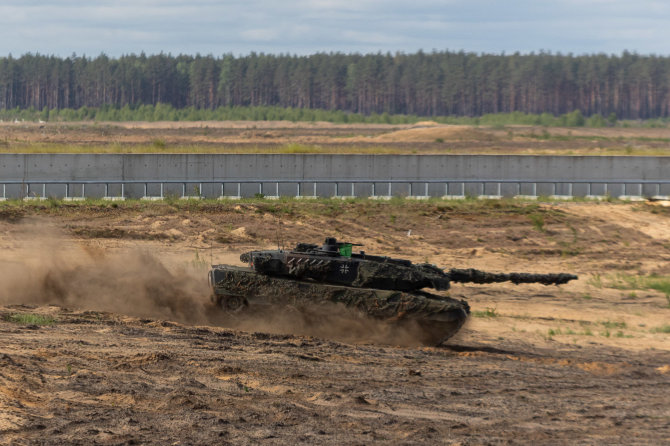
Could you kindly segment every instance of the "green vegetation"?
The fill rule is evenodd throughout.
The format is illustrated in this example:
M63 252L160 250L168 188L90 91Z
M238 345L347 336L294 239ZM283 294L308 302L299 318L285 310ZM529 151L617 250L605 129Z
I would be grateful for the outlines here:
M472 317L487 318L494 318L500 316L497 312L495 308L491 307L487 307L484 311L472 311L471 314Z
M366 146L348 145L323 147L319 145L289 144L279 145L274 147L262 146L254 146L204 145L169 144L160 141L149 144L117 144L77 145L32 143L28 144L17 142L10 144L14 151L22 153L128 153L175 153L184 154L195 153L199 154L218 153L243 153L247 154L262 153L282 154L311 153L332 153L381 154L403 154L408 153L407 148L388 146Z
M549 329L548 331L548 335L550 338L557 335L561 335L563 334L561 329L559 328L555 329Z
M593 274L591 278L588 280L588 284L600 289L603 288L603 280L601 275L599 274Z
M30 325L52 325L56 322L52 317L35 314L21 313L13 313L15 314L6 315L4 319L9 322Z
M652 333L663 333L667 334L670 333L670 324L664 324L663 326L657 327L654 328L649 331Z
M546 339L551 339L555 336L565 335L582 336L593 336L594 334L590 328L586 328L582 331L578 332L573 330L569 328L565 329L559 328L552 328L547 331ZM618 326L617 323L613 323L613 325L609 325L609 321L604 323L600 323L605 327L605 330L599 333L600 336L608 338L612 336L610 329ZM622 330L618 330L613 336L620 338L631 338L634 336L627 334L625 334ZM623 328L625 328L625 323L623 323Z
M529 215L529 217L534 228L535 229L540 232L545 232L544 223L545 225L544 216L538 213L534 213Z
M670 277L660 277L650 276L645 282L646 286L651 289L662 292L670 299Z
M599 323L604 327L608 329L612 329L617 328L622 329L627 327L625 326L627 326L625 322L609 321L604 321Z
M195 252L193 260L192 259L191 264L194 268L199 269L208 269L211 262L208 262L205 258L201 257L198 249L196 249Z
M498 126L514 123L539 125L585 126L639 125L633 120L664 117L668 112L647 97L655 91L662 102L670 87L670 58L624 52L620 55L569 55L541 53L501 55L443 51L413 53L360 54L322 53L305 56L262 54L209 56L128 54L115 59L102 54L94 58L74 56L63 58L37 54L0 57L0 110L31 110L41 121L81 119L93 119L99 112L112 120L125 120L127 113L148 105L156 108L151 117L156 120L183 119L169 108L184 110L188 120L207 118L217 108L250 107L259 111L246 119L276 119L271 110L263 114L266 105L282 109L289 107L307 107L348 116L376 116L373 121L392 123L395 116L445 116L457 123ZM667 125L666 119L653 119L642 124L650 127ZM311 120L297 112L295 120ZM536 115L525 114L537 110L546 111Z
M598 288L610 288L624 290L647 290L652 289L664 293L670 306L670 276L662 276L653 274L648 276L631 275L619 273L614 275L602 276L598 274L592 276L589 280L589 284Z
M570 134L566 135L562 134L551 134L545 128L542 133L539 135L533 132L529 133L517 133L515 136L533 139L560 141L596 141L605 143L608 142L620 142L623 140L621 136L607 136L588 134L590 135L574 135ZM670 142L670 138L664 137L653 137L639 136L640 135L624 139L627 141L632 140L642 143L647 142L655 142L666 143ZM625 151L633 153L633 146L627 145ZM670 123L666 123L663 127L667 127Z
M314 212L320 215L338 215L348 206L364 205L367 212L375 212L375 209L387 209L400 208L404 210L410 207L425 215L438 215L450 212L474 214L482 212L524 215L541 213L548 217L561 214L559 210L543 209L540 202L510 199L496 200L482 200L467 197L459 200L448 200L440 198L433 198L426 200L410 200L400 196L395 196L388 200L370 200L366 198L351 198L345 199L324 197L309 200L310 206L304 206L305 201L291 196L283 196L278 199L269 200L258 192L254 197L231 200L221 200L210 198L187 200L168 194L161 200L152 200L128 199L121 201L112 201L101 199L88 198L80 201L67 201L50 197L41 201L27 201L11 199L0 202L0 214L5 214L5 218L9 218L9 214L18 214L28 210L65 212L69 209L76 209L80 207L95 207L99 209L112 208L128 208L143 210L164 206L169 206L178 209L201 209L205 210L224 209L231 209L239 205L254 205L257 212L272 213L290 213L299 208L307 212Z
M565 224L571 232L572 236L572 239L568 241L563 241L565 240L558 241L558 245L561 246L561 254L563 257L570 256L576 256L582 254L582 248L578 244L578 234L577 230L573 226L568 223Z
M0 110L0 120L11 121L79 122L84 121L113 122L148 121L261 121L326 122L348 124L414 124L421 121L429 120L444 124L479 126L487 126L497 128L512 125L519 125L553 127L602 127L600 114L585 119L578 110L558 116L543 114L530 114L518 112L487 114L477 117L447 116L422 116L411 114L365 113L346 112L339 110L329 110L271 106L220 106L215 108L199 109L194 107L176 108L170 105L160 103L155 105L144 105L116 107L106 105L98 107L62 108L41 111L33 108L16 108ZM540 135L533 133L528 134L520 133L515 136L539 139L565 141L577 139L610 141L610 137L598 136L552 135L545 130ZM669 127L670 119L658 119L653 127ZM624 125L628 127L645 126L644 122L635 121ZM644 140L663 142L669 138L643 138ZM157 138L153 145L164 146L165 142ZM435 142L443 144L444 138L436 138Z

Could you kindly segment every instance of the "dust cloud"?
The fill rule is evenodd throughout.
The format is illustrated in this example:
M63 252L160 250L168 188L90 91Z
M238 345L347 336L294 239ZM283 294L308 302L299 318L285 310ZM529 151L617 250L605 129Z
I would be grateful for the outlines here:
M189 323L207 322L204 309L209 292L205 274L187 265L167 265L151 252L138 249L111 250L78 244L69 240L56 228L32 222L22 225L21 230L9 239L2 239L6 246L0 257L0 304L50 304L81 309L116 312L139 317L164 318Z
M423 331L418 322L408 321L401 325L368 317L360 311L354 308L347 308L340 304L330 303L320 303L311 305L287 306L278 309L273 307L261 308L256 307L255 311L237 315L220 315L220 325L251 332L266 332L278 334L290 334L316 337L350 343L369 343L410 347L421 345L420 341Z
M210 291L207 281L207 265L170 261L146 249L104 247L88 242L84 244L70 238L62 228L55 227L43 219L33 219L14 226L11 235L0 236L0 305L25 304L45 305L50 304L73 309L112 312L140 318L163 319L189 324L215 325L247 331L312 336L354 343L378 343L409 346L417 344L416 332L420 328L411 324L399 326L368 318L357 310L329 303L315 305L287 306L279 308L258 304L250 306L249 310L241 314L228 314L209 301Z

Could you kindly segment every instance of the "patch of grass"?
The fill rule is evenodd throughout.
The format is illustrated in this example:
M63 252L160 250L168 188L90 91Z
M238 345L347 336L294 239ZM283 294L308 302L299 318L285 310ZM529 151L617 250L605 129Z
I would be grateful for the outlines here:
M196 248L194 258L191 262L192 266L200 269L204 268L208 268L209 264L208 264L207 260L206 260L200 256L199 252Z
M409 152L407 148L388 146L361 146L348 144L323 147L316 145L290 144L279 146L239 146L219 144L204 145L200 144L167 144L163 139L156 139L150 142L141 144L121 144L117 143L103 144L84 144L80 145L51 143L19 143L11 144L12 150L23 153L144 153L203 153L207 154L214 153L252 153L256 154L281 153L289 154L294 153L373 154L405 154ZM426 153L443 153L448 151L446 145L442 147Z
M611 321L607 320L609 321L603 321L599 323L604 327L608 329L612 329L617 328L622 329L627 327L626 323L624 322Z
M472 311L471 314L474 317L487 318L491 318L498 317L499 315L494 307L488 307L483 311Z
M562 240L557 241L557 243L561 248L561 256L565 257L568 256L574 256L582 254L582 249L578 245L578 232L576 228L568 222L565 222L564 223L570 231L572 235L572 239L568 241Z
M597 274L589 278L589 284L599 288L603 287L623 290L655 290L664 293L668 299L670 305L670 276L665 276L651 275L647 276L623 274L610 275L603 277ZM636 297L635 293L630 293L629 297Z
M670 302L670 278L661 278L651 277L646 281L646 285L650 288L663 293L668 297Z
M624 290L633 289L641 289L645 288L640 277L623 274L618 274L610 278L611 279L608 287L611 288Z
M544 227L545 223L544 216L538 213L534 213L529 215L533 228L540 232L545 232L545 228Z
M650 330L651 333L663 333L667 334L670 333L670 324L663 324L665 325L659 327L655 327Z
M603 284L601 275L599 274L593 274L589 280L588 279L588 284L600 289L603 288Z
M589 328L585 328L583 332L578 332L574 330L569 328L565 329L559 328L553 328L548 330L546 338L551 339L555 336L565 335L582 336L593 336L593 332ZM606 331L600 333L601 336L609 337L610 335L609 330L604 330Z
M318 153L324 153L324 149L322 147L314 145L306 145L293 143L280 147L277 151L277 153L291 154Z
M16 313L5 316L5 321L12 322L21 324L32 325L52 325L55 323L55 319L49 316L45 316L36 314L22 313Z
M52 197L48 197L46 201L46 205L52 208L56 208L59 207L62 202L61 200L58 200Z
M366 198L340 199L321 197L309 201L308 205L304 201L288 196L272 202L284 206L294 207L304 213L315 215L324 215L327 208L337 214L352 207L368 210L370 214L384 212L395 216L399 219L408 208L422 216L442 216L449 218L449 214L474 215L484 212L496 215L527 215L535 213L547 216L562 215L561 210L540 210L537 202L525 202L511 199L501 200L479 200L475 198L459 200L444 200L438 198L422 201L408 200L401 196L393 196L389 201L373 201ZM128 197L123 201L111 202L107 200L91 198L85 200L72 202L53 198L42 201L26 201L12 199L0 202L0 211L7 220L6 214L16 213L23 217L26 211L44 211L63 215L86 208L105 209L126 209L144 212L154 209L161 213L166 206L175 212L182 210L194 211L200 209L210 212L221 211L234 211L236 207L246 205L259 206L268 204L264 194L257 194L252 197L222 201L215 198L202 197L196 200L183 200L176 194L166 194L162 200L148 201ZM193 191L197 196L201 191L194 187ZM399 208L396 212L393 208Z

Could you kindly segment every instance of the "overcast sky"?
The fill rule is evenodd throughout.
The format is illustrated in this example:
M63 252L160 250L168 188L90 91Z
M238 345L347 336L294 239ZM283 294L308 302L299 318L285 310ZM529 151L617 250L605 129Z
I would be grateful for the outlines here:
M495 53L545 51L580 54L595 53L619 54L625 50L646 54L670 55L670 1L640 0L285 0L85 0L0 0L0 56L19 56L27 52L61 56L78 55L96 56L102 53L115 57L131 53L211 54L219 56L225 53L244 55L252 51L270 53L312 54L318 52L407 52L441 50Z

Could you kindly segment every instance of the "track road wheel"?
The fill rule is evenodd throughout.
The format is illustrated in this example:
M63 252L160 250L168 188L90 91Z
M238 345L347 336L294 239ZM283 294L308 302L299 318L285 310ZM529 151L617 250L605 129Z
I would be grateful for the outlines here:
M233 295L225 295L220 297L219 304L223 310L229 313L238 313L246 309L248 305L247 299L241 296Z

